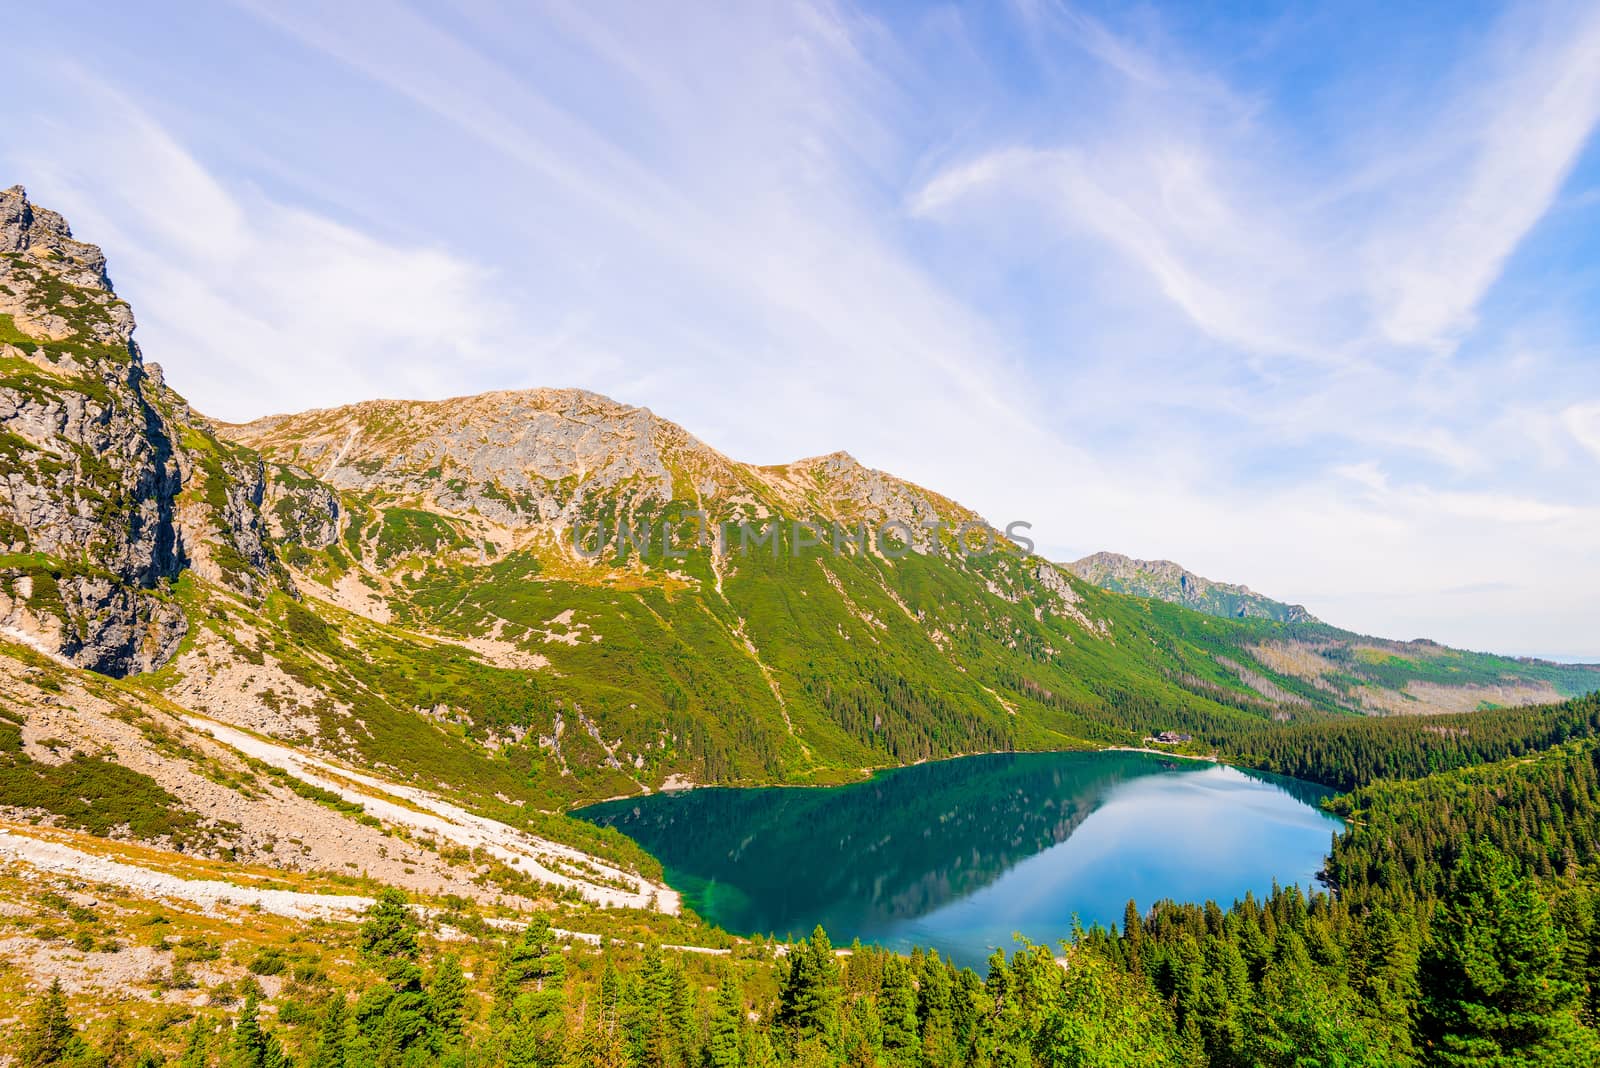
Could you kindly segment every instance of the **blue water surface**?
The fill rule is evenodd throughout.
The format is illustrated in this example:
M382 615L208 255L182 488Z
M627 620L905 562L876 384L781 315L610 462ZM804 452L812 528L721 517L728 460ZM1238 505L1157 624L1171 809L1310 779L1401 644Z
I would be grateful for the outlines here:
M821 923L838 945L856 938L903 950L918 944L979 969L994 947L1015 948L1014 934L1053 945L1071 934L1073 923L1119 923L1130 898L1143 910L1159 899L1231 902L1247 893L1266 894L1274 882L1311 887L1341 821L1315 806L1329 792L1313 785L1197 761L1115 751L1092 753L1001 754L954 759L880 773L865 782L826 788L700 789L590 805L575 815L628 834L663 863L668 881L699 915L734 933L801 935Z

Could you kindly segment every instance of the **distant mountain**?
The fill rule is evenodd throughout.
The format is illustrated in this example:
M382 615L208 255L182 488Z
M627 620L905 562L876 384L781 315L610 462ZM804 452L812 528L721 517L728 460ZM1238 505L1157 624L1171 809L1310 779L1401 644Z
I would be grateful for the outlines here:
M1142 560L1111 552L1099 552L1065 565L1073 574L1104 589L1144 597L1150 597L1185 606L1210 615L1240 619L1255 618L1290 623L1313 623L1318 622L1302 605L1283 603L1261 595L1242 585L1215 582L1198 575L1169 560Z

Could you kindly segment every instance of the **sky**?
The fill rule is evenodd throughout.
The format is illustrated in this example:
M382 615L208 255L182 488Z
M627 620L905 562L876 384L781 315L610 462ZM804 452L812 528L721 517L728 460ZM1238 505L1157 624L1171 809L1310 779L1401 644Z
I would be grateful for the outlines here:
M1041 550L1062 561L1102 549L1177 561L1210 578L1240 582L1359 632L1505 652L1600 660L1600 6L1590 3L1072 4L1038 0L965 4L473 2L412 5L272 3L39 5L9 69L0 172L106 250L117 290L135 306L142 349L199 411L231 421L382 396L434 398L505 388L573 385L653 409L736 459L772 464L837 450L961 500L998 524L1029 521Z

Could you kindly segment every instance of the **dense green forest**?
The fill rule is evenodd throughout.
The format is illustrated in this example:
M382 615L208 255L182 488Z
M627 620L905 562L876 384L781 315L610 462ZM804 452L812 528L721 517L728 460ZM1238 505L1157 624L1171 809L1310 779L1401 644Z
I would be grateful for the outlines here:
M111 1021L91 1035L75 1029L59 989L39 998L13 1047L20 1065L70 1064L344 1068L401 1065L624 1065L728 1068L741 1065L1193 1065L1197 1066L1600 1065L1600 741L1591 738L1596 698L1551 709L1463 716L1456 722L1369 721L1341 731L1318 726L1305 766L1367 784L1330 802L1349 825L1332 843L1326 892L1284 889L1231 904L1129 903L1121 926L1083 931L1061 948L1025 945L992 958L983 976L922 951L903 957L860 945L838 954L822 931L782 953L757 943L720 957L615 941L596 947L560 941L545 920L508 933L479 923L464 941L442 942L399 892L387 891L352 938L361 967L349 981L334 981L289 949L252 970L290 976L270 1003L246 982L230 1009L202 1008L154 1036ZM1470 765L1420 775L1433 762Z
M1600 693L1558 704L1424 717L1319 717L1286 724L1234 723L1203 731L1196 736L1237 763L1346 790L1384 779L1409 779L1536 752L1568 740L1600 735Z

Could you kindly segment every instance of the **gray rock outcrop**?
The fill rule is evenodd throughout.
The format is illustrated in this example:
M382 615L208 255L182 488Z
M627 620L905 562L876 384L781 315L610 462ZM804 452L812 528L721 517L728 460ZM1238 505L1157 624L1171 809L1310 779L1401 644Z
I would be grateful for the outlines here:
M252 597L264 593L277 570L259 513L263 484L261 462L222 442L163 384L158 368L147 369L133 337L133 312L112 290L101 249L77 240L61 215L32 205L20 185L0 192L0 554L0 631L79 665L116 676L151 669L171 658L188 625L170 587L187 567Z

